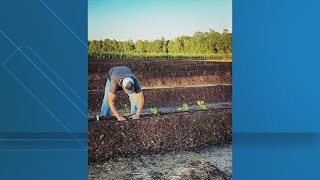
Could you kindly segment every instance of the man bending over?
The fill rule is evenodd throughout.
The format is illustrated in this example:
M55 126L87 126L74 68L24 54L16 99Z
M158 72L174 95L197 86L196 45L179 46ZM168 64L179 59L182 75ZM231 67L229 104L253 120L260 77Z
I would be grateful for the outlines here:
M115 67L110 69L107 75L107 82L106 82L104 98L102 103L101 112L100 116L111 116L111 112L119 121L126 120L115 108L115 100L117 92L123 90L129 97L131 104L131 111L132 119L139 119L139 117L143 108L144 102L144 97L142 93L141 87L137 79L130 68L123 66Z

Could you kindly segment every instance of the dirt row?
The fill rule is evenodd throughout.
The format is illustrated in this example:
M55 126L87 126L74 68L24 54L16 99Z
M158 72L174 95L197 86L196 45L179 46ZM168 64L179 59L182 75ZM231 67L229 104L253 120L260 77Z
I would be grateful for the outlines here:
M140 70L134 69L130 66L127 66L132 69L134 74L139 80L144 79L164 78L180 78L198 76L202 76L215 75L220 76L227 75L231 76L231 71L219 70L211 70L195 69L186 71L181 69L173 70L157 70L153 71L147 70ZM89 77L96 76L94 77L104 78L106 75L109 69L105 69L100 72L88 74Z
M173 150L182 150L191 149L195 147L212 145L215 144L230 144L232 141L232 134L231 109L218 112L203 111L192 113L183 113L168 115L150 117L146 119L127 121L116 123L108 123L105 121L99 121L89 122L89 132L88 136L89 144L88 154L89 158L89 163L96 163L103 162L114 157L125 157L133 154L156 153Z
M193 71L197 71L197 75L204 75L203 73L208 71L217 72L232 72L232 67L231 63L215 62L190 61L186 60L182 61L181 60L177 61L172 60L162 61L156 61L148 60L150 61L132 60L120 60L116 61L106 60L89 60L88 70L88 74L98 74L100 73L105 74L111 68L117 66L125 66L129 67L136 73L141 72L145 75L149 75L149 77L153 73L159 77L166 77L168 76L161 76L168 73L172 74L174 72L181 71L177 74L181 74L181 77L184 77L189 74ZM149 74L146 72L151 72Z
M152 154L136 155L132 157L124 158L113 158L102 164L93 164L89 165L88 180L102 179L145 179L152 180L150 179L173 180L185 180L194 179L198 180L203 179L211 180L214 179L220 180L222 179L227 180L232 179L232 145L215 145L209 147L192 149L187 151L172 151L161 154Z
M176 113L183 113L187 112L191 113L194 112L201 111L201 109L198 104L188 104L188 108L187 110L183 109L178 109L183 107L182 106L181 104L177 106L175 106L157 107L157 111L159 115L164 115ZM228 109L232 109L232 103L230 102L222 102L218 103L205 103L207 110L214 111L219 111ZM96 115L100 114L100 111L89 111L88 121L97 121L97 119ZM153 116L151 112L150 108L143 108L140 117L142 118L150 116ZM104 116L99 118L100 121L107 121L111 122L113 121L117 121L117 119L113 116ZM123 110L119 109L118 108L118 112L123 115L125 115L124 114Z
M156 107L171 106L182 105L183 103L196 104L196 101L203 100L207 103L228 102L232 102L232 85L216 85L218 86L196 87L167 88L145 89L142 91L144 95L145 101L145 108L152 107ZM89 99L88 100L88 105L89 111L95 111L100 110L102 101L104 96L104 91L100 90L101 91L90 91L88 94ZM123 107L124 104L130 105L128 95L121 91L116 95L116 106L118 109Z
M140 77L138 77L139 83L140 83L142 87L175 87L190 86L205 85L226 84L230 84L232 83L232 79L231 75L220 75L222 76L214 75L208 75L206 76L201 76L183 77L179 78L175 77L166 77L149 79ZM102 90L105 88L105 84L107 80L105 76L90 75L88 83L88 90Z

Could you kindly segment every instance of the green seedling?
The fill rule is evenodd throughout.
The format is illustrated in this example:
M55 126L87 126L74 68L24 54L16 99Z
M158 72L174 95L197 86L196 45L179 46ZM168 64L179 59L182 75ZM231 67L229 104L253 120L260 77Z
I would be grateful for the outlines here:
M187 111L189 110L189 107L187 103L184 103L182 109L182 110Z
M158 115L158 111L156 107L152 107L154 108L150 108L150 110L151 114L155 116Z
M201 110L207 110L207 108L204 102L205 101L197 101L197 103Z
M183 107L179 107L178 110L181 111L188 111L189 109L189 107L187 103L185 103L181 106Z
M130 119L131 117L130 108L125 104L123 108L123 113L126 118L126 119Z

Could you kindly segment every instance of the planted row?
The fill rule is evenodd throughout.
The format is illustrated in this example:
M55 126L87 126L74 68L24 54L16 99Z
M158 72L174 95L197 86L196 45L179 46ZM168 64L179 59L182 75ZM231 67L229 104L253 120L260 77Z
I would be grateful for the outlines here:
M94 51L88 53L89 58L102 59L142 59L140 60L149 59L189 59L210 60L220 60L229 61L233 58L231 54L171 54L163 53L159 54L147 53L120 53L100 52Z
M207 107L204 101L197 101L197 104L200 110L206 111L207 109ZM182 107L177 108L178 111L189 111L189 105L187 103L183 103ZM157 107L154 107L150 108L150 111L151 115L155 116L159 115L159 113Z
M131 119L132 115L131 115L129 106L126 105L128 104L124 104L123 108L122 109L123 114L126 119ZM207 110L207 107L204 101L197 101L197 104L200 110L205 111ZM150 114L154 116L160 115L160 114L157 107L151 107L149 110ZM188 103L183 103L182 107L177 108L178 111L189 111L189 107Z

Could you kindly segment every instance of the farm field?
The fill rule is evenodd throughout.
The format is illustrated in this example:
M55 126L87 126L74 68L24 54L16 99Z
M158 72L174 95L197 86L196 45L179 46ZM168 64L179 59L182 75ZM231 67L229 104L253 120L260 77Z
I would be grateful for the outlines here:
M231 179L232 108L232 63L194 60L146 60L133 59L129 60L111 59L89 59L88 81L89 135L89 178L107 178L115 177L119 179L141 179L141 177L149 177L149 179L187 179L201 177L207 177L207 179ZM119 123L114 117L105 117L97 121L95 117L99 112L103 97L107 71L114 66L126 66L131 68L140 82L145 99L145 105L140 120L127 120ZM130 105L128 97L124 92L117 93L116 108L123 112L124 104ZM163 165L170 159L178 164L181 164L182 169L176 169L174 164ZM153 115L149 110L153 107L157 107L158 115ZM199 106L197 101L203 101L205 108ZM208 156L213 158L204 158ZM228 164L226 168L224 164Z
M196 148L192 150L184 151L171 151L166 153L154 154L153 153L140 155L136 155L126 158L114 158L102 164L89 164L89 180L98 179L163 179L167 180L190 179L231 179L232 175L232 149L231 145L217 145L215 146Z

